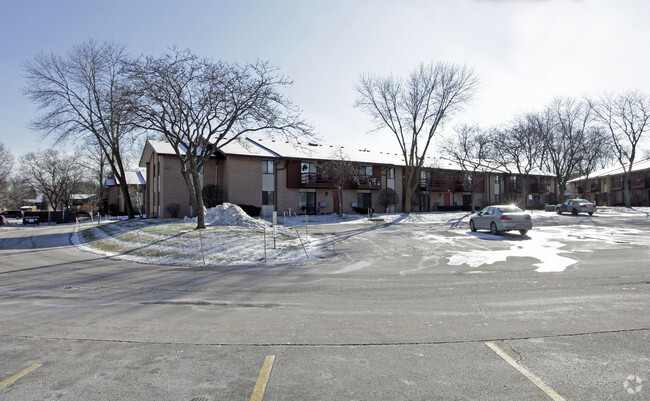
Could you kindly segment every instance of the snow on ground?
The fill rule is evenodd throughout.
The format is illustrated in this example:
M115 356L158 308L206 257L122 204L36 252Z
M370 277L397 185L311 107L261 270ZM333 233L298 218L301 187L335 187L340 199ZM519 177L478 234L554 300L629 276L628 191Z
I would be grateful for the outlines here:
M206 211L206 230L195 230L196 219L173 220L169 219L127 220L98 225L82 224L75 240L81 248L113 257L143 262L190 266L227 266L240 265L257 266L287 264L304 264L333 257L332 250L325 245L332 239L325 235L314 235L308 230L310 225L329 224L344 227L349 224L375 226L379 224L428 224L443 225L446 229L419 238L430 244L437 244L446 248L448 264L476 268L515 257L530 258L537 260L534 264L537 272L561 272L578 261L562 250L561 238L585 242L584 252L607 243L633 242L646 236L635 230L609 229L596 228L588 223L557 228L551 225L536 227L523 239L513 235L495 236L484 232L470 233L467 226L470 214L466 212L439 212L403 214L375 214L372 220L363 215L278 216L275 237L270 218L254 218L247 215L237 205L225 204ZM624 216L647 219L650 215L650 208L603 208L597 212L599 217ZM532 211L533 222L559 218L554 212ZM367 264L362 261L351 261L350 266L333 274L363 269ZM478 241L499 240L498 250L491 249ZM405 251L396 249L393 256L397 257Z

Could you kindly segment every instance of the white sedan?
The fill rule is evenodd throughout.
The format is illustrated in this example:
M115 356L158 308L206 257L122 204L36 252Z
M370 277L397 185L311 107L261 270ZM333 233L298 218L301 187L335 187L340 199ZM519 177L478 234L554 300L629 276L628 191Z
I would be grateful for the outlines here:
M512 205L495 205L493 206L488 206L483 209L470 218L469 225L471 231L474 232L478 230L489 230L492 234L497 235L502 232L517 230L524 236L533 226L532 219L530 215L526 213L516 206Z

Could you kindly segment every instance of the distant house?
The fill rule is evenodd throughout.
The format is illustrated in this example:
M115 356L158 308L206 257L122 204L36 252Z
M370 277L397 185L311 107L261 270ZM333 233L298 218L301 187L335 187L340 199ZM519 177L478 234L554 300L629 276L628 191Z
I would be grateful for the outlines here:
M135 212L140 214L143 210L144 195L146 184L146 180L142 173L138 171L136 172L126 172L125 174L132 206ZM115 179L105 179L105 185L107 189L107 195L109 211L112 214L125 214L126 212L125 204L119 181Z
M622 166L616 166L603 169L582 177L577 178L569 181L569 188L572 197L581 197L601 205L615 206L624 204L623 194L624 172ZM650 206L650 159L646 159L633 164L633 168L630 174L629 181L630 199L632 206Z
M98 199L96 194L70 194L70 204L72 208L78 212L93 212L97 210L97 203Z
M268 216L272 213L325 214L337 213L341 202L343 214L372 209L382 212L403 212L405 164L400 154L356 149L318 144L305 144L247 138L234 141L223 147L207 162L200 175L205 199L207 193L212 193L216 203L226 202L258 206L262 215ZM526 204L528 208L543 207L546 202L555 203L555 180L551 175L540 172L529 175L525 183L521 176L498 169L485 167L473 184L469 175L464 173L457 164L447 160L431 158L421 173L420 185L413 197L412 211L431 211L447 207L468 207L471 202L471 191L474 186L475 205L482 206L493 203L518 202L523 205L524 188L527 195ZM140 160L140 167L145 169L147 186L144 198L145 213L151 217L192 216L189 193L180 171L180 162L172 146L164 141L148 140ZM347 180L341 192L336 187L334 177L323 172L323 162L336 160L336 155L342 152L359 168L355 180Z

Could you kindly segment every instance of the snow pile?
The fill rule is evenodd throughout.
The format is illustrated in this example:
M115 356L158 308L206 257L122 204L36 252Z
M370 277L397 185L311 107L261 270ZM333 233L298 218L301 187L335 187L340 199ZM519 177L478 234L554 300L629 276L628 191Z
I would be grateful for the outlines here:
M238 226L254 228L260 228L269 227L270 223L250 216L237 205L229 203L223 203L221 205L205 210L205 222L207 225L224 226ZM192 220L196 221L196 217Z

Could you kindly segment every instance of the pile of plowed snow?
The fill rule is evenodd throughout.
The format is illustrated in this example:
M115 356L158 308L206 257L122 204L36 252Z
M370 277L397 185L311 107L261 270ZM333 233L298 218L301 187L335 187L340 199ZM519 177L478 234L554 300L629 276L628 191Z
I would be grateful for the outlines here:
M234 204L228 203L223 203L221 205L205 210L205 225L224 226L239 226L257 228L271 227L271 223L263 220L254 218L250 216L240 207ZM184 221L191 221L196 222L196 217L191 219L186 217Z

